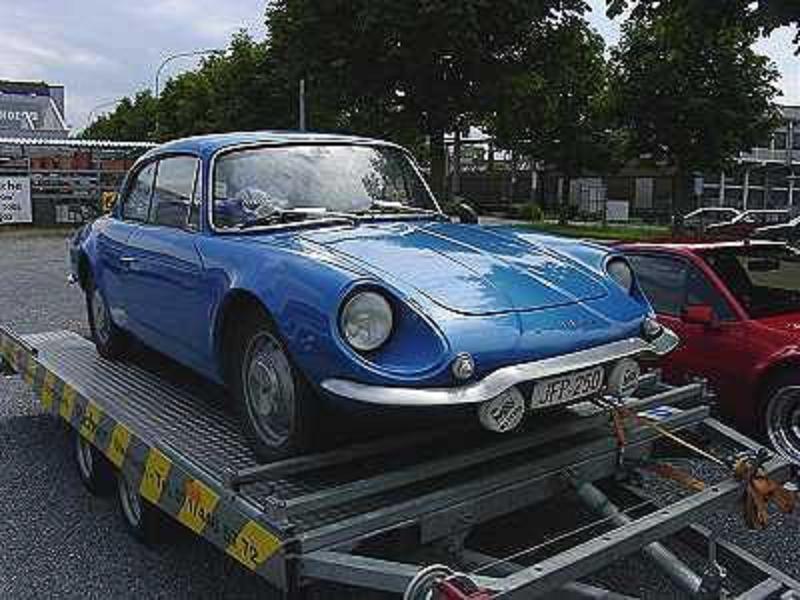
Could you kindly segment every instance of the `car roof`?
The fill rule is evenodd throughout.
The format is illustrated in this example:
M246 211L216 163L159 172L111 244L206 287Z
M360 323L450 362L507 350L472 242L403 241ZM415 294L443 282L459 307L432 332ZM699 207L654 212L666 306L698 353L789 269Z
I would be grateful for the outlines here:
M395 145L389 142L370 138L337 134L328 134L313 132L266 130L264 131L221 133L202 135L183 138L167 142L151 150L142 157L144 160L153 156L169 153L192 153L207 158L219 151L245 145L274 144L301 144L338 143Z
M623 244L619 246L623 251L666 251L681 254L697 254L712 250L747 248L765 248L774 247L778 248L787 247L785 242L765 240L738 240L736 241L694 242L671 242L657 243L647 242Z

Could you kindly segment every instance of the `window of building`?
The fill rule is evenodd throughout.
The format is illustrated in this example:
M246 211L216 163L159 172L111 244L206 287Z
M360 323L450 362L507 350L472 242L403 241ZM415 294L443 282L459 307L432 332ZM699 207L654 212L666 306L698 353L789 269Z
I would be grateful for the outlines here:
M128 189L128 193L123 204L123 218L138 221L147 221L153 187L153 183L156 169L156 163L150 163L136 174L135 178Z
M787 150L787 133L783 132L776 132L773 137L774 141L774 149L779 150Z

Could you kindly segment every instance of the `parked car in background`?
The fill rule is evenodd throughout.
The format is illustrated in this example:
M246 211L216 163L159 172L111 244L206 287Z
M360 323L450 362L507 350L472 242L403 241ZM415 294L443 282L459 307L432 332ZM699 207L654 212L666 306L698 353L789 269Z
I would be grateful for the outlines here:
M707 379L716 391L723 415L740 427L765 433L777 451L796 461L800 461L800 252L782 243L749 241L696 244L637 244L623 246L641 284L663 324L676 331L681 339L679 348L663 360L666 380L678 383L699 376Z
M800 214L787 223L775 225L771 225L759 228L754 231L751 237L757 239L763 239L777 241L784 241L794 246L800 245Z
M747 238L758 228L770 225L776 225L788 222L791 217L789 210L766 210L747 210L728 222L709 225L706 229L708 236L721 239L731 239L735 240Z
M657 323L625 257L615 249L511 229L453 223L443 215L408 152L390 143L341 136L268 132L203 136L169 143L145 154L130 171L113 213L80 230L71 247L73 274L84 290L92 336L101 356L119 358L131 336L230 389L253 447L261 457L269 459L303 451L321 430L321 402L406 410L470 408L484 426L499 433L514 430L529 413L603 394L629 394L638 386L639 359L661 357L677 345L675 335Z
M700 208L686 215L683 219L683 225L685 232L693 234L701 234L705 232L707 227L714 224L729 222L741 214L738 209L727 207L707 207Z

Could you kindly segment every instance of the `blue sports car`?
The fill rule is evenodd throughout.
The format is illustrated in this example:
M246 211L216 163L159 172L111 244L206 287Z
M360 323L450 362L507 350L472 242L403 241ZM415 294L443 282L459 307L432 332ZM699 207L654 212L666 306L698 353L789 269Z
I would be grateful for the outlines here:
M99 353L109 359L120 357L132 337L230 389L246 431L258 455L269 460L306 450L320 425L320 403L332 401L413 408L472 406L484 427L501 432L514 430L531 412L603 394L630 395L639 380L639 359L656 358L676 346L676 336L658 324L625 258L611 248L514 229L453 222L442 213L408 151L388 142L333 135L265 132L201 136L172 142L146 153L130 171L112 213L78 231L71 246L73 276L85 292L90 328Z

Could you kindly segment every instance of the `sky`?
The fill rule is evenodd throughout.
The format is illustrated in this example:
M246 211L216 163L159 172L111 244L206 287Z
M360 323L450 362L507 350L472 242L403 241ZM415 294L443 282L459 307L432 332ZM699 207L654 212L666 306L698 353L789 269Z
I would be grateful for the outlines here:
M131 3L108 0L27 0L20 2L0 0L3 17L0 21L0 79L39 80L64 84L66 88L66 120L75 130L84 127L90 114L111 110L113 106L96 107L153 85L156 70L163 59L173 53L201 49L224 48L236 30L245 29L258 40L265 37L264 16L265 0L137 0ZM779 86L785 95L779 101L789 104L800 104L800 57L793 55L792 30L782 29L758 44L758 50L770 56L779 68L782 76ZM605 18L603 0L588 0L593 9L588 19L611 45L619 39L619 23ZM163 71L162 80L197 65L197 58L172 60Z

